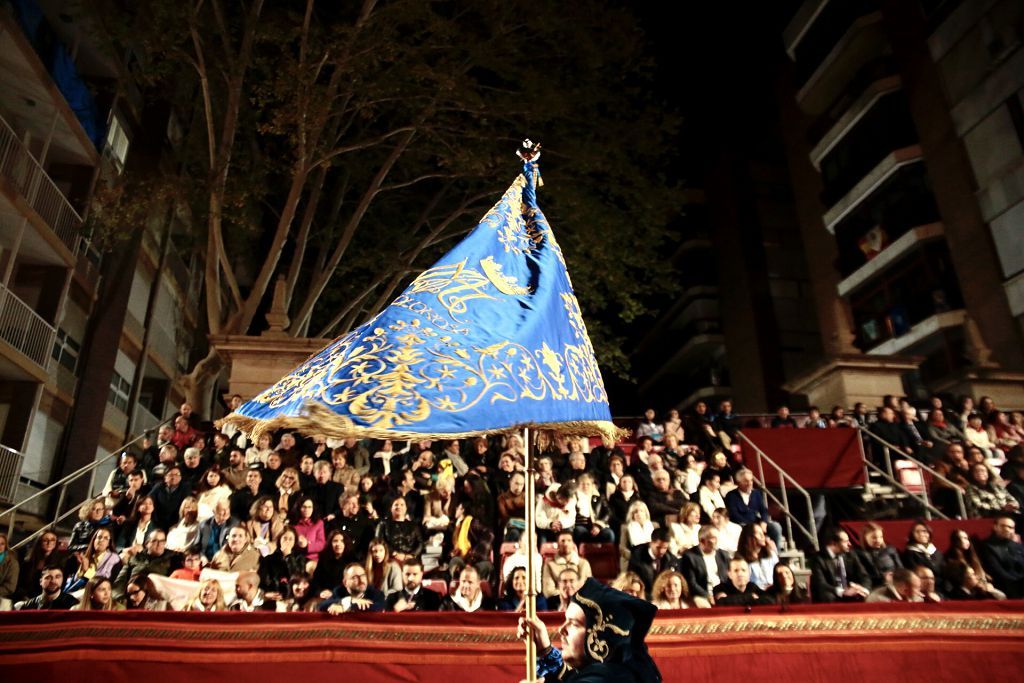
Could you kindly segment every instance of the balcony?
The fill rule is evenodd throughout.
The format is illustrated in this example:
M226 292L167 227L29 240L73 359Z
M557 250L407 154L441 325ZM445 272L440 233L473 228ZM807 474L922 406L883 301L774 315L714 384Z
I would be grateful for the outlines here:
M891 51L882 24L882 13L876 11L860 16L852 21L836 41L822 43L831 49L819 59L817 53L802 60L799 47L797 53L797 78L800 85L796 99L802 110L813 115L821 115L839 98L853 80L865 67ZM812 68L812 73L805 73Z
M861 288L849 298L856 329L856 346L866 353L874 355L888 355L906 352L910 348L941 329L962 324L963 300L947 247L942 240L925 244L885 270L881 276L873 279L874 286Z
M810 154L810 158L814 167L820 170L823 159L853 131L881 98L888 94L901 88L901 79L897 76L891 76L876 80L868 84L864 90L837 119L833 121L828 129L818 137Z
M4 119L0 117L0 190L15 207L23 202L32 209L49 230L44 229L43 235L66 263L72 263L78 250L82 218L47 173L20 141L14 131Z
M21 367L24 372L17 375L21 378L26 374L36 381L45 382L47 377L46 368L54 343L55 329L12 292L0 284L0 347L5 345L17 352L18 357L13 358L14 365ZM0 371L10 370L5 362L0 365Z
M870 204L870 200L892 185L890 181L899 177L902 169L909 166L918 166L923 170L923 153L919 146L914 145L895 150L887 155L871 169L844 195L833 203L823 216L823 220L827 229L835 234L838 223L852 215L861 205Z
M838 294L842 297L848 297L890 266L899 261L924 245L943 238L944 230L941 222L911 229L890 243L886 245L873 257L843 280L837 286Z

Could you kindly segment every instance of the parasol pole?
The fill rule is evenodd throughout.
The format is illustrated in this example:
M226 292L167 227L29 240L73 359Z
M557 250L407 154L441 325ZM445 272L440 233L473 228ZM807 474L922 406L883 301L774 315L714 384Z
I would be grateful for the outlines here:
M533 475L533 459L529 428L524 428L523 437L525 452L525 467L526 471L524 523L525 527L523 541L526 547L526 581L525 616L529 624L536 616L536 603L537 589L534 562L534 550L536 546L535 504L535 479ZM529 629L526 640L526 681L532 682L537 681L537 660L536 643Z

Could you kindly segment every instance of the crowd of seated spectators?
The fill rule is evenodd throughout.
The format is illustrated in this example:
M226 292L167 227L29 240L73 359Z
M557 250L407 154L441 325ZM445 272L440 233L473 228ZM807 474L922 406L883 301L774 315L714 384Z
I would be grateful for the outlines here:
M713 415L702 401L684 418L674 409L660 422L649 409L629 441L595 443L541 431L536 441L536 520L539 548L522 548L526 500L525 446L516 434L440 442L340 441L285 432L251 438L233 427L218 432L187 405L138 452L124 452L98 498L85 502L66 545L49 529L17 559L0 533L0 598L22 609L241 611L436 611L523 610L527 552L538 558L539 609L564 610L574 591L594 573L585 549L611 549L621 564L598 578L668 609L822 602L1024 598L1024 550L1016 533L1024 485L1021 415L1003 413L984 398L976 411L969 398L952 411L933 398L924 423L907 402L887 396L874 419L861 403L848 416L838 407L826 417L814 408L800 424L783 406L770 423L774 429L860 427L932 465L970 500L970 514L992 518L991 536L978 540L957 529L945 557L935 548L927 523L915 524L902 554L886 543L881 528L868 522L855 549L847 532L838 528L823 535L821 551L807 558L811 577L804 583L779 554L786 549L781 529L736 444L744 422L724 400Z

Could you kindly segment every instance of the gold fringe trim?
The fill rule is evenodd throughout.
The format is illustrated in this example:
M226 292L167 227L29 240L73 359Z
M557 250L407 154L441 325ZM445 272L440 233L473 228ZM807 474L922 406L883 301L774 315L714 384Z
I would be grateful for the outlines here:
M616 441L631 434L629 430L621 429L609 421L577 421L546 423L524 423L501 428L451 433L424 433L394 429L373 428L361 426L317 403L308 402L300 416L285 416L264 420L232 413L215 423L218 429L228 423L244 431L255 441L261 434L283 429L294 430L305 436L321 435L334 439L367 438L416 441L427 440L459 439L497 434L507 434L521 432L525 427L534 430L551 430L563 435L583 437L600 436Z

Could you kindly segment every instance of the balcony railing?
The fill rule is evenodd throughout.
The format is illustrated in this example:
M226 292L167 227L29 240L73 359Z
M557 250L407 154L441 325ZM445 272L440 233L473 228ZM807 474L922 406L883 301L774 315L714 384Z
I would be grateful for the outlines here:
M21 453L6 446L0 445L0 502L14 503L24 457Z
M0 284L0 337L45 370L54 343L55 329L27 305L5 287Z
M0 116L0 174L7 178L28 203L47 224L73 255L77 254L80 237L79 230L82 224L82 219L50 177L24 146L8 123Z

